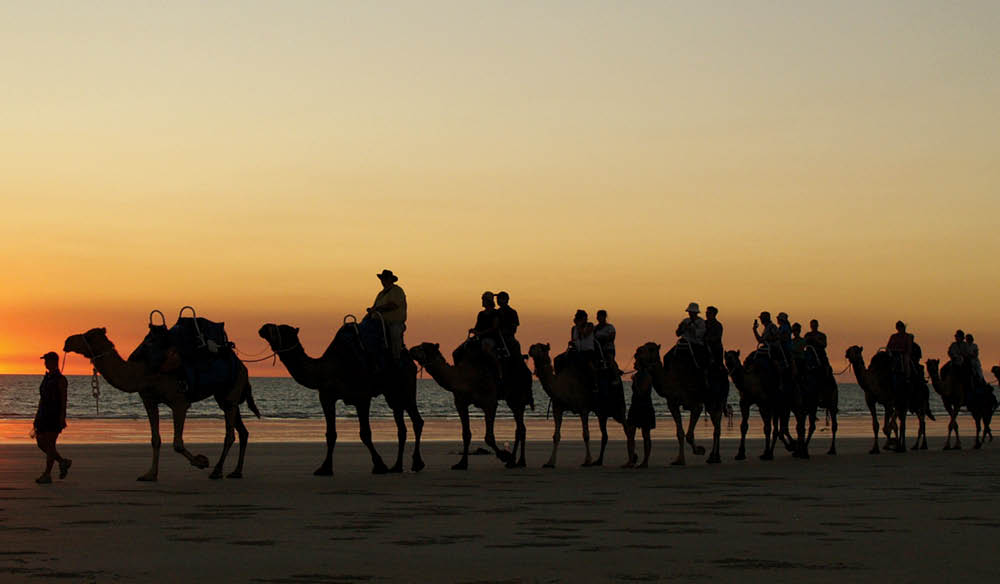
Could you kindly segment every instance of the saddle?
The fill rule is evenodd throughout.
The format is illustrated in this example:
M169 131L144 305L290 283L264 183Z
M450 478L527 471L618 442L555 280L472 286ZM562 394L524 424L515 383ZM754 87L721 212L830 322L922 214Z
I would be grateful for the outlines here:
M399 365L394 362L389 348L388 333L383 321L379 318L365 318L360 321L353 315L345 315L342 325L335 336L331 346L346 347L366 369L370 373L376 373L384 370L391 365ZM404 346L400 356L401 362L407 354Z
M150 313L149 331L141 344L129 357L129 362L143 362L149 371L159 373L171 373L177 375L185 395L194 400L202 399L231 386L235 381L240 361L233 350L234 344L230 342L223 323L197 317L194 308L186 306L181 309L176 323L168 329L162 312L155 310ZM162 324L153 324L153 316L160 314ZM188 309L192 316L183 316Z

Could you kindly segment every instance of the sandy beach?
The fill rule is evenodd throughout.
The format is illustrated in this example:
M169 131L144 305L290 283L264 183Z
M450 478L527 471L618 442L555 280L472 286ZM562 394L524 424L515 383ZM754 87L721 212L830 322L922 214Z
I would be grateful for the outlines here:
M527 468L507 471L493 456L473 456L468 472L451 471L459 445L450 438L456 430L450 421L429 423L424 472L371 477L368 455L344 427L335 453L335 478L311 477L324 452L318 443L259 441L250 444L244 480L212 481L165 446L157 484L134 481L148 467L149 447L143 444L73 444L68 430L63 453L75 461L69 478L44 487L33 484L42 464L41 452L26 444L0 445L0 580L7 582L69 581L92 582L440 582L791 581L991 581L998 575L992 559L1000 518L994 496L1000 460L996 447L942 453L940 438L927 451L870 456L868 438L839 440L839 456L824 456L829 436L821 436L811 461L794 460L783 451L773 463L756 460L762 443L753 439L749 461L733 462L734 440L723 443L723 465L705 465L702 457L690 456L688 467L666 467L675 450L660 426L649 470L623 470L624 443L611 441L605 468L581 468L582 448L576 429L567 424L557 470L538 468L548 455L550 426L534 425ZM200 420L192 426L192 450L216 457L219 444L200 440L214 420ZM264 421L250 427L259 438L266 434ZM393 446L380 441L380 451L388 459Z

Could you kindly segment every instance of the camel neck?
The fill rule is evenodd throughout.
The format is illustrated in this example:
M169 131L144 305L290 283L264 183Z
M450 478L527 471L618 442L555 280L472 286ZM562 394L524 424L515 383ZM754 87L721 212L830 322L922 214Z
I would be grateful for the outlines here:
M94 367L109 384L123 392L134 393L139 391L139 379L145 375L145 365L138 363L130 363L124 360L113 346L106 351L92 360Z
M310 357L297 339L293 348L282 350L276 353L279 359L296 382L311 389L319 389L322 385L324 376L323 371L324 360Z
M554 372L551 362L543 360L535 359L534 362L535 373L546 393L551 393L551 390L554 379Z
M863 360L857 357L849 359L858 384L866 391L870 391L870 386L868 378L869 373L864 364Z
M424 368L441 387L451 392L455 392L457 385L454 378L455 372L455 367L451 365L442 357L437 357L425 365Z

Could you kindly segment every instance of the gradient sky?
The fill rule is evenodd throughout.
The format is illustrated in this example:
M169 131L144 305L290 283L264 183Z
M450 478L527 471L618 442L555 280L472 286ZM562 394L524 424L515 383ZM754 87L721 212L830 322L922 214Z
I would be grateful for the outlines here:
M864 344L868 353L884 344L896 319L906 320L929 356L942 356L956 326L976 333L985 366L1000 360L1000 280L997 276L1000 164L1000 2L887 2L180 2L4 3L0 10L0 196L0 373L41 371L37 357L74 333L101 324L126 351L142 338L149 309L163 309L171 321L181 305L194 304L203 316L227 322L232 338L249 354L265 348L255 331L263 321L300 325L306 349L321 352L345 313L363 311L379 288L373 274L386 267L400 274L410 302L409 344L431 339L453 348L473 323L481 291L507 289L522 316L522 344L544 340L563 348L574 310L606 308L619 330L621 363L646 339L668 344L689 300L720 306L728 346L752 349L750 325L758 310L785 311L801 323L818 316L831 338L835 366L848 344ZM87 362L75 355L67 371L89 372ZM285 374L268 363L253 367L256 374Z

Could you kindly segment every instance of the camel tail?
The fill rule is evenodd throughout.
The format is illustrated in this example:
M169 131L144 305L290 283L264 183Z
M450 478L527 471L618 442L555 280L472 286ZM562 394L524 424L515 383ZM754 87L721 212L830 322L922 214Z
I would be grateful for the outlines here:
M252 390L250 384L247 384L246 401L248 407L255 415L259 420L261 417L261 413L257 407L252 394Z

